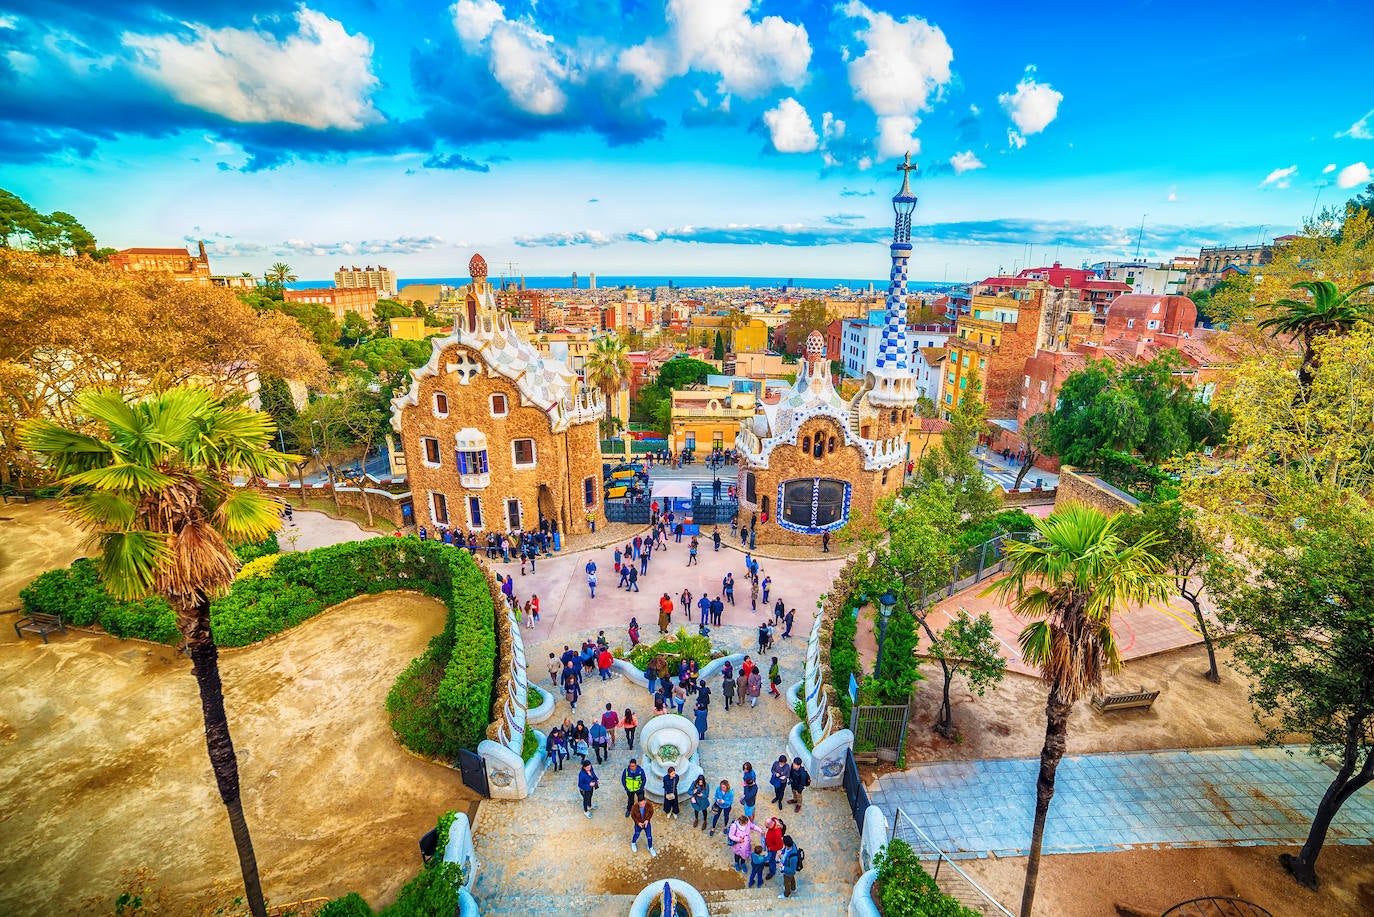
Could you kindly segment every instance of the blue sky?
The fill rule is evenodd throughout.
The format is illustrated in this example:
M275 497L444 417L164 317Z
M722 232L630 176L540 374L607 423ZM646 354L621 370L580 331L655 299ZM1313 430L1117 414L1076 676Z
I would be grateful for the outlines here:
M1066 263L1132 256L1143 214L1142 255L1163 258L1215 243L1241 244L1295 229L1314 207L1346 200L1366 185L1374 158L1374 87L1349 43L1368 23L1366 5L1354 2L1252 3L1223 17L1191 3L1130 2L1086 4L777 0L460 0L456 2L207 0L191 5L155 0L0 0L0 183L40 208L73 211L108 245L159 246L205 237L217 271L240 272L285 259L304 277L326 277L340 263L384 262L406 276L460 275L472 251L535 276L560 273L884 277L896 164L909 148L920 167L912 277L957 280L1058 258Z

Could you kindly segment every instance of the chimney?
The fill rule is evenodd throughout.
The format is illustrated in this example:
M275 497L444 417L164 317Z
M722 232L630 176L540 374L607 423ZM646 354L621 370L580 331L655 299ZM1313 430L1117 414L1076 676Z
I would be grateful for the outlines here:
M204 241L202 240L198 242L198 259L200 262L208 264L208 258Z

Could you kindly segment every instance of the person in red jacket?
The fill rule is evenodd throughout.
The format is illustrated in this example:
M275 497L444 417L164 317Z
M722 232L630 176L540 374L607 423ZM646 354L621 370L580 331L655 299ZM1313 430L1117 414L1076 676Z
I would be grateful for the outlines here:
M603 646L597 654L597 665L601 680L608 680L611 676L611 669L614 659L609 649Z
M621 721L619 716L614 709L611 703L608 702L605 706L605 711L601 717L601 723L606 729L609 735L609 745L611 749L615 749L615 732Z

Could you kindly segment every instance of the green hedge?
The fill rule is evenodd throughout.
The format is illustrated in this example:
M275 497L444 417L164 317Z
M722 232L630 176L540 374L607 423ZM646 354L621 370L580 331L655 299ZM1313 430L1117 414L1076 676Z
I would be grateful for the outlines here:
M680 626L675 635L661 638L653 644L639 644L629 652L628 660L641 671L645 671L650 660L657 656L664 656L675 666L683 657L695 659L699 669L712 660L712 645L709 637L690 634Z
M857 679L860 675L859 655L856 647L857 621L854 615L854 600L850 599L843 607L834 624L830 652L831 679L837 694L842 724L847 729L850 719L852 704L849 692L851 674Z
M165 600L156 596L129 602L114 598L106 591L94 561L82 557L67 568L48 571L42 574L19 593L24 613L60 614L65 622L77 626L98 625L113 635L122 638L134 637L170 644L178 643L180 637L173 610Z
M236 546L233 550L239 561L240 565L245 564L262 556L280 553L280 547L275 530L262 543Z
M459 865L440 860L447 845L449 829L457 813L450 811L440 818L437 824L438 834L437 856L420 869L419 873L402 887L395 902L376 913L376 917L449 917L457 912L459 904L459 891L465 878ZM374 917L374 911L359 894L352 892L323 904L316 917Z
M941 892L934 878L926 871L908 843L900 839L893 839L874 857L874 865L878 872L874 885L874 897L884 917L980 917L978 912L964 906L955 899Z
M211 623L216 642L225 647L245 646L299 624L328 607L356 596L400 589L418 590L437 598L449 608L443 630L403 672L387 698L393 726L404 745L422 754L454 758L460 748L474 748L485 737L496 676L496 643L493 602L486 577L468 552L438 543L410 538L375 538L282 555L268 575L236 580L229 592L211 603ZM25 612L59 613L74 626L98 624L117 637L137 637L175 645L180 637L171 607L159 596L125 603L108 595L92 560L80 559L66 569L44 573L20 593Z

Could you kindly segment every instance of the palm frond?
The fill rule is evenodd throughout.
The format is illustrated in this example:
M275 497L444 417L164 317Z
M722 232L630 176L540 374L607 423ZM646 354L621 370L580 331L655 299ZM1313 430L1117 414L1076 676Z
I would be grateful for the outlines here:
M154 590L160 572L165 566L170 556L168 535L142 530L121 532L103 532L96 538L101 554L98 565L109 592L118 598L135 599L146 595Z
M58 478L63 478L72 473L104 466L110 461L112 453L111 445L94 436L67 429L47 419L34 419L20 425L20 439L25 448L46 458L51 469Z
M67 486L86 487L107 491L125 491L139 494L160 489L172 483L173 478L158 469L132 463L122 462L69 475L64 482Z
M122 532L132 530L139 517L136 503L124 494L103 490L86 489L66 495L59 501L63 510L75 520L78 526L88 531L100 531Z
M281 525L276 502L252 490L235 488L228 492L215 509L212 523L228 542L238 544L260 542Z

